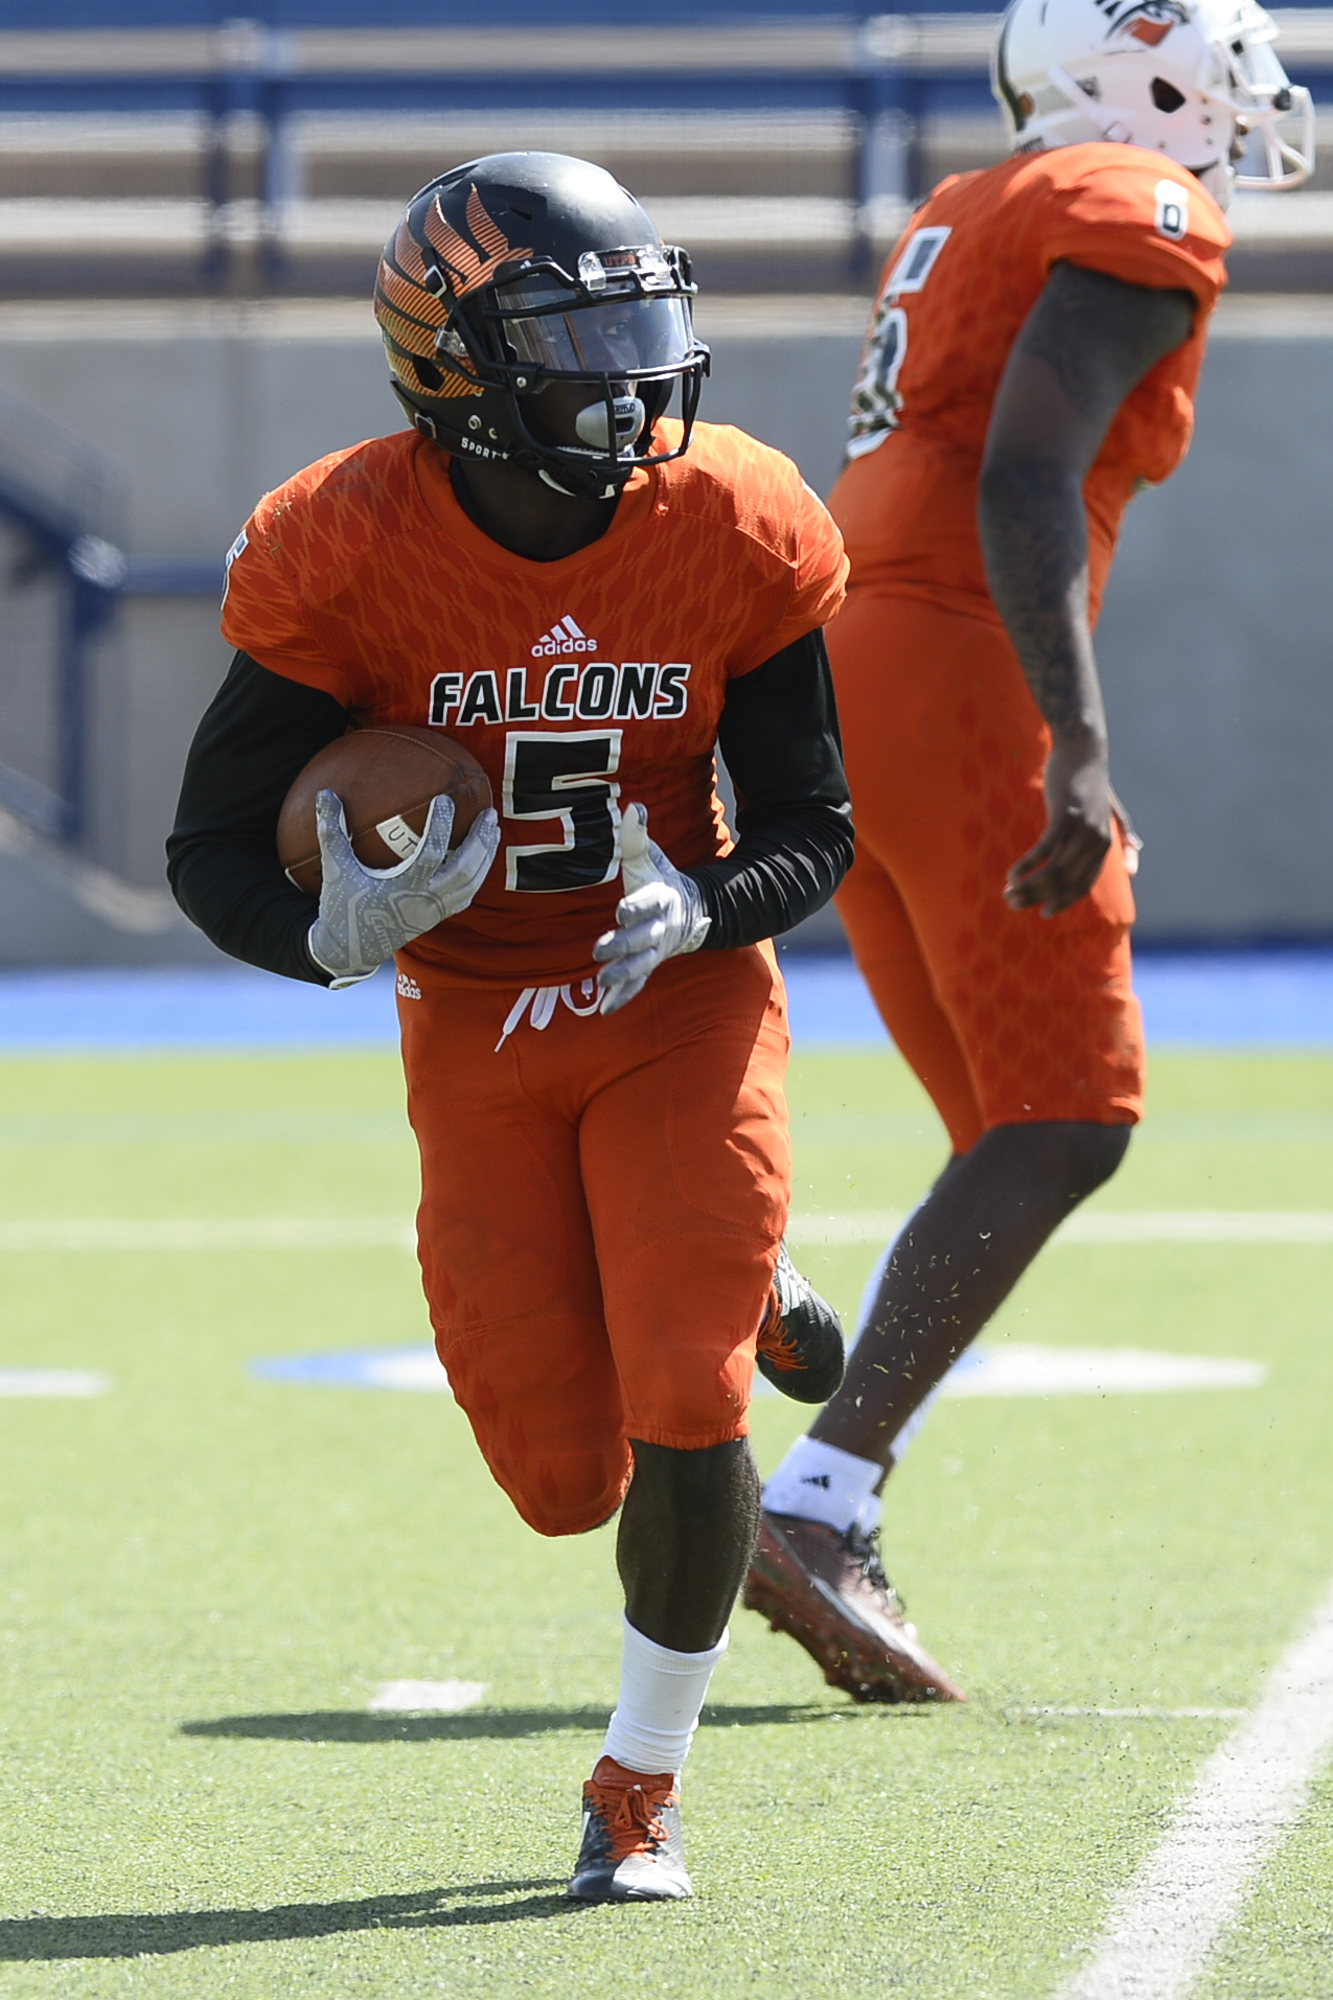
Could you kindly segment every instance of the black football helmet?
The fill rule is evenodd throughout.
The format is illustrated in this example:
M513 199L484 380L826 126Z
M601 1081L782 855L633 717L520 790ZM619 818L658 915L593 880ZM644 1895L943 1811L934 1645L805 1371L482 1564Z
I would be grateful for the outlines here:
M694 337L690 304L696 293L685 251L664 245L645 210L603 168L549 152L490 155L457 168L424 187L410 202L381 260L374 301L396 393L414 426L462 458L512 460L572 497L613 497L637 466L663 463L687 450L710 350ZM523 403L559 379L588 383L591 393L575 424L581 445L552 444L536 436L525 419ZM680 382L683 434L675 449L655 449L654 428Z

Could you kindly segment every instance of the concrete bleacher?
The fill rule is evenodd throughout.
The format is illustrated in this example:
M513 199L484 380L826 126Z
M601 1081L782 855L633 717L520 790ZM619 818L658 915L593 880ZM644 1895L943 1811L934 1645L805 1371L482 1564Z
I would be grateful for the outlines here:
M44 9L10 0L0 30L0 283L11 297L101 289L114 294L359 294L402 200L444 166L485 151L539 145L598 158L653 205L666 234L687 242L710 289L862 292L917 197L947 173L985 165L1003 155L1003 132L987 88L995 15L965 10L859 16L817 5L728 6L726 15L680 4L604 7L591 0L552 12L504 0L477 26L476 14L448 4L384 10L335 0L281 3L220 24L204 7L65 3ZM1241 207L1232 282L1241 289L1304 290L1333 284L1333 9L1280 10L1287 66L1331 105L1323 123L1330 161L1308 193Z

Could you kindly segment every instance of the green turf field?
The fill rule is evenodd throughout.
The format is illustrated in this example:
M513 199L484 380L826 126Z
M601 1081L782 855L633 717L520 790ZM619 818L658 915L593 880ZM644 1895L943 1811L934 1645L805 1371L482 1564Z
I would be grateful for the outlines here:
M994 1333L1052 1346L1132 1347L1266 1362L1271 1376L1258 1390L942 1402L895 1484L885 1537L892 1569L932 1650L972 1691L965 1710L859 1710L824 1687L802 1652L741 1612L686 1779L686 1826L697 1901L663 1908L566 1909L559 1892L577 1843L577 1799L613 1694L619 1630L610 1533L544 1544L511 1515L448 1397L266 1382L246 1374L252 1358L422 1342L427 1327L411 1257L397 1248L18 1249L24 1223L411 1216L415 1174L392 1054L8 1060L0 1065L0 1366L102 1370L112 1388L86 1399L1 1398L0 1995L89 1996L587 1996L1026 2000L1054 1994L1097 1934L1112 1893L1160 1836L1170 1806L1232 1722L1169 1711L1242 1709L1333 1579L1332 1246L1225 1242L1053 1246ZM1150 1119L1099 1209L1333 1210L1333 1056L1157 1056ZM940 1162L939 1136L895 1057L810 1055L794 1065L798 1209L807 1214L905 1208ZM1279 1853L1201 1990L1205 1997L1328 1995L1333 1789L1323 1787ZM406 1677L484 1682L484 1704L454 1717L369 1714L379 1684ZM850 1312L874 1252L870 1243L801 1253L807 1269ZM800 1424L793 1408L769 1399L755 1405L755 1447L766 1468ZM1155 1710L1132 1718L1033 1712L1078 1707Z

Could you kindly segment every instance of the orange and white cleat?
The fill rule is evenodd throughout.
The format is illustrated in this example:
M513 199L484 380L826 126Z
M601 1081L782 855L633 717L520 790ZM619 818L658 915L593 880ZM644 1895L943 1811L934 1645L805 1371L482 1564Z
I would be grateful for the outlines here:
M679 1799L674 1776L667 1774L649 1776L630 1770L604 1755L583 1788L583 1830L579 1855L565 1894L586 1903L686 1899L694 1893L685 1865Z
M822 1523L764 1513L744 1592L744 1605L768 1618L772 1629L790 1634L822 1668L826 1683L846 1691L859 1703L962 1702L967 1697L921 1645L881 1564L877 1533L868 1536L853 1528L843 1533Z

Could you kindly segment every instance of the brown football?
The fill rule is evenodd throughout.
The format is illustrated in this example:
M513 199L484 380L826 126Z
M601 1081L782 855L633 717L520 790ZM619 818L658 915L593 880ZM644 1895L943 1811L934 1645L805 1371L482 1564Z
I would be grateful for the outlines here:
M464 746L432 728L407 724L379 723L353 729L318 753L295 778L282 807L277 828L278 854L288 875L301 889L318 896L323 881L314 805L319 790L329 789L341 800L354 852L366 867L387 868L406 858L424 828L431 801L438 794L449 794L456 806L450 846L458 846L480 812L492 804L491 788L483 768Z

